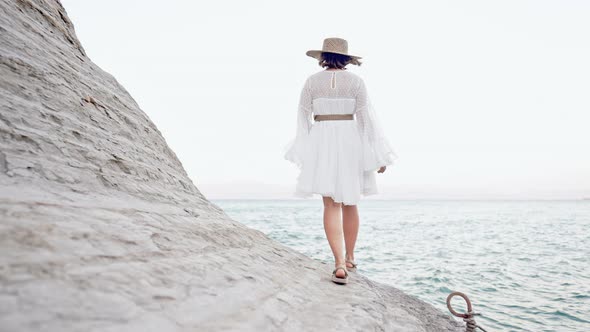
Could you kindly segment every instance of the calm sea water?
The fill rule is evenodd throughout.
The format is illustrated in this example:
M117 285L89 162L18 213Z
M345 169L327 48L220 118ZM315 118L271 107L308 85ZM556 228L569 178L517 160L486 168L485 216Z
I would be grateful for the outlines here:
M448 313L445 302L447 295L455 290L467 293L480 316L476 317L478 324L491 331L590 331L590 201L383 201L366 199L359 203L360 227L355 254L360 272L375 280L392 285L431 304ZM323 205L319 198L303 200L212 200L234 219L263 232L272 238L315 259L333 264L333 257L325 237L322 218ZM457 298L452 302L461 312L464 307Z

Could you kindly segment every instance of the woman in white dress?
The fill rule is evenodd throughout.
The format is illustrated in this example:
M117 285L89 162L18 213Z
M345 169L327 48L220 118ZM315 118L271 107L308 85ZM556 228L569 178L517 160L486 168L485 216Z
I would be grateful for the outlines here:
M348 282L348 271L356 271L354 252L359 226L359 218L357 204L361 197L378 193L374 173L384 173L387 165L391 165L396 156L382 130L375 112L370 103L364 81L357 75L347 71L345 67L349 64L360 65L359 56L348 54L348 42L340 38L325 38L322 50L310 50L305 54L319 60L319 65L325 69L311 75L305 81L300 97L297 115L296 137L285 147L284 157L297 165L300 170L294 195L306 198L318 194L322 196L324 207L324 228L330 246L335 258L335 268L332 273L332 281L344 284Z

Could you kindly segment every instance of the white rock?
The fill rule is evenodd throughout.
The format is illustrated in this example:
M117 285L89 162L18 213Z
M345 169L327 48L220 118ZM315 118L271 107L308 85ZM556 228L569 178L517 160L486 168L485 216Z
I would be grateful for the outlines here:
M294 331L458 331L461 325L433 307L390 287L353 273L347 286L334 285L329 278L332 267L302 255L231 219L218 207L207 200L191 182L181 164L158 130L119 83L91 62L75 35L73 27L60 2L47 0L0 0L0 330L5 331Z

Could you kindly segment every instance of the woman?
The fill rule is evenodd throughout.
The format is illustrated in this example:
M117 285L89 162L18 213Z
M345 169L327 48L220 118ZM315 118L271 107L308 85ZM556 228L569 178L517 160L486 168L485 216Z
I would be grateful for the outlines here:
M310 50L305 54L319 60L319 65L325 69L309 76L305 82L300 97L297 118L296 136L285 148L284 158L295 163L300 170L294 195L301 197L310 197L317 193L323 197L324 209L324 227L327 238L335 259L335 268L332 273L332 281L344 284L348 283L348 270L356 271L354 249L359 227L359 218L356 204L360 200L361 194L365 196L378 193L374 173L383 173L388 165L392 164L395 157L393 150L384 135L369 100L366 87L362 79L345 68L348 64L361 65L360 56L348 55L348 42L340 38L325 38L322 50Z

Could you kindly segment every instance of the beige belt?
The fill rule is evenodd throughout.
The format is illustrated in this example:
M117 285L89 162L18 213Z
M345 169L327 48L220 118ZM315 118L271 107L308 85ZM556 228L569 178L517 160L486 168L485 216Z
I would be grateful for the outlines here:
M352 120L354 119L353 114L327 114L323 115L314 115L314 119L315 121L334 120Z

